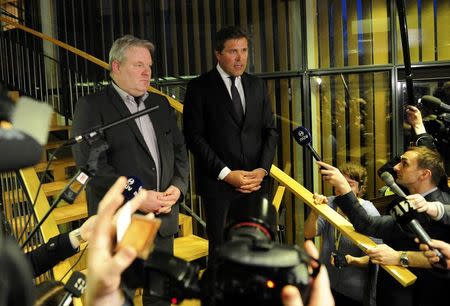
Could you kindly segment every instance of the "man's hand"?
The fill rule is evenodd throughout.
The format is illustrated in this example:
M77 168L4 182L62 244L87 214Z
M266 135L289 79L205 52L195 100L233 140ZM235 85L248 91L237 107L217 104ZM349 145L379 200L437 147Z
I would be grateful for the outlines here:
M177 202L181 194L180 190L176 186L171 185L167 190L163 192L159 192L152 190L145 190L146 199L145 203L140 207L140 211L147 213L152 212L156 214L167 213L171 212L171 207Z
M412 195L408 195L406 198L413 207L419 212L424 212L430 216L432 218L437 218L438 214L438 208L435 202L427 202L422 195L418 194L414 194Z
M333 306L335 303L331 291L330 287L330 283L325 265L321 265L320 270L318 274L311 285L311 293L308 305L306 306ZM303 304L299 290L294 286L288 285L284 287L283 286L281 294L282 302L284 306L303 306ZM305 249L308 254L314 258L318 258L318 252L311 240L305 241Z
M385 244L379 244L374 247L370 248L368 248L366 253L370 258L371 262L375 264L392 265L399 265L400 263L400 253L389 246Z
M336 168L328 164L321 161L316 161L317 164L321 167L320 172L322 175L322 179L327 182L331 185L336 188L336 193L340 195L346 194L352 190L349 184L341 172Z
M245 178L244 184L237 189L237 191L244 193L250 193L259 190L261 187L261 183L263 180L266 174L265 170L261 168L258 168L244 175L244 180Z
M113 243L115 234L115 228L112 221L117 209L122 205L124 198L122 193L125 188L127 181L125 177L120 177L105 195L99 204L98 212L90 240L88 259L88 284L86 295L88 305L103 306L114 306L123 304L124 298L120 286L122 272L131 264L136 257L137 252L130 247L126 247L114 254L113 251L114 247ZM133 207L140 206L145 200L144 192L140 192L137 196L132 199Z
M407 121L413 128L416 134L417 135L421 134L426 133L426 130L423 124L422 116L420 111L417 107L410 105L409 104L406 108L406 117Z
M328 204L328 198L325 196L320 194L314 193L313 197L314 203L319 205L322 204Z
M440 251L444 256L446 260L447 265L447 269L450 270L450 244L440 240L431 239L430 246L436 249L440 250ZM424 244L420 244L419 248L420 248L424 255L428 260L431 265L436 265L437 267L442 267L436 264L439 262L439 258L436 254L435 251L430 249L428 245ZM416 242L418 242L418 239L416 238Z
M265 170L259 168L252 171L236 170L231 171L224 179L225 182L235 187L237 191L244 193L250 193L259 190L261 187L261 183L265 175Z
M92 215L94 216L89 217L81 226L79 229L82 240L87 241L89 241L90 237L91 237L94 226L95 225L96 215Z

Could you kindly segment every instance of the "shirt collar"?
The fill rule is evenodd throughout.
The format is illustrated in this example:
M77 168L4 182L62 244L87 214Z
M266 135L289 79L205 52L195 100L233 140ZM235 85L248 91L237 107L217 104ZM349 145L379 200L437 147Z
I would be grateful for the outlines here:
M219 64L218 65L217 63L216 68L221 76L223 80L224 79L225 80L230 78L230 75L223 70ZM241 79L241 76L237 76L236 79L236 80Z
M135 101L134 97L122 89L113 81L112 80L112 84L114 88L118 93L120 97L121 97L123 101ZM149 94L147 91L142 97L141 100L141 102L145 101Z
M439 187L435 187L423 193L420 194L424 197L433 192L437 190L438 188Z

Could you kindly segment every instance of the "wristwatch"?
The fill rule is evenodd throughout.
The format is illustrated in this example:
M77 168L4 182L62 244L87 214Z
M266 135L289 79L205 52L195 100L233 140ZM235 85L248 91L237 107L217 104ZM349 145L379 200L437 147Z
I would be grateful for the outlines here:
M409 265L409 258L408 260L407 252L406 251L402 251L400 255L400 263L402 267L408 267Z

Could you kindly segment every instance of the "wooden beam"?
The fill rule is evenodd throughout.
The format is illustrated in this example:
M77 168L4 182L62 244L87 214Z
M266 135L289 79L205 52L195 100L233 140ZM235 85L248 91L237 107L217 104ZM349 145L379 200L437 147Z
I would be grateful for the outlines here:
M340 231L356 245L365 252L368 248L376 246L376 243L366 236L355 231L352 224L334 210L327 205L318 205L314 204L312 193L278 168L276 166L272 165L270 173L273 178L282 183L295 195L305 201L305 203L322 216L336 228ZM417 278L414 274L404 267L391 265L379 265L384 269L399 282L405 287L414 283Z

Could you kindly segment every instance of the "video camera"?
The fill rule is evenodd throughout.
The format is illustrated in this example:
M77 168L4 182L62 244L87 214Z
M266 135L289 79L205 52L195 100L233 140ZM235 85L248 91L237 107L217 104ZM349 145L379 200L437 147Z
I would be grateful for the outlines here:
M209 262L208 266L199 279L199 265L191 263L161 252L154 251L145 263L140 276L136 279L136 274L126 273L129 279L125 283L134 287L143 287L152 295L175 304L179 303L184 299L200 299L203 305L281 305L281 290L285 285L290 284L296 286L300 291L303 300L306 305L310 295L310 285L320 268L320 263L313 269L310 264L313 259L302 250L296 246L281 245L275 242L274 221L276 217L274 206L264 197L259 197L259 200L249 202L233 203L234 207L238 207L240 217L234 217L231 211L230 222L225 235L226 241L224 245L220 247L213 262ZM158 282L164 282L163 291L154 290L152 282L148 283L150 275L156 271L164 277Z
M438 145L443 146L448 146L450 141L450 106L443 102L439 98L432 96L423 96L419 101L419 108L426 108L432 112L432 115L425 118L423 122L427 132L435 138Z

